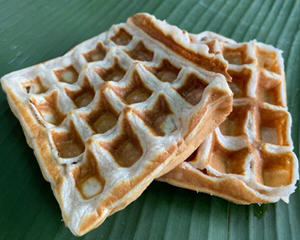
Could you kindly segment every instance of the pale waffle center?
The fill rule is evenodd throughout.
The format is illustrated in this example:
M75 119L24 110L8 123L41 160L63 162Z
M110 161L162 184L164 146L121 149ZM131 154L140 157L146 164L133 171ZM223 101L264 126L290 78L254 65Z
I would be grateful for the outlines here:
M24 104L30 106L28 112L37 127L27 135L35 134L33 145L42 162L43 168L53 180L52 187L59 202L66 222L75 233L82 234L105 219L109 214L125 206L135 199L154 178L158 177L163 167L172 163L171 156L196 149L196 144L192 145L192 150L183 147L200 133L205 121L217 110L220 116L209 124L215 127L230 110L231 94L224 77L214 72L225 72L224 67L225 63L213 54L207 55L205 45L197 51L190 47L190 40L183 37L184 33L178 29L172 29L173 35L169 34L168 28L161 28L165 23L154 24L152 33L133 23L134 17L131 23L113 26L109 31L82 43L61 57L30 68L23 78L13 78L20 86L18 90ZM212 69L198 60L203 58L207 62L212 61L215 65ZM225 106L220 106L222 98ZM141 19L139 24L146 24ZM21 121L28 120L20 117ZM46 166L50 161L51 167ZM157 39L161 35L161 40Z

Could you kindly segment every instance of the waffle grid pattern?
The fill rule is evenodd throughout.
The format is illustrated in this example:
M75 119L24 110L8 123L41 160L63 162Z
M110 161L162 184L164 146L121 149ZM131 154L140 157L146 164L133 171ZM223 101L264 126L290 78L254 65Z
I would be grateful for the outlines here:
M286 99L285 78L282 57L280 51L270 46L254 41L247 43L237 43L232 40L210 32L205 32L194 36L194 41L204 42L210 47L210 52L221 53L228 62L228 72L233 79L229 84L234 94L233 110L224 122L202 143L197 151L185 163L172 173L161 179L175 184L184 185L189 188L213 193L239 203L266 202L273 202L282 199L288 202L288 197L295 189L295 184L298 177L298 170L297 159L293 151L293 145L290 132L291 126L291 118L287 108ZM198 185L194 182L194 186L184 182L189 180L182 179L182 172L191 167L201 175L208 178L216 188ZM237 180L242 181L241 187L232 183ZM251 197L243 192L243 188L252 193ZM219 182L229 181L222 188L216 189L223 184ZM198 180L204 182L209 180L205 179ZM178 183L180 178L183 183ZM236 191L241 191L240 196Z
M125 206L138 196L149 183L171 164L179 147L183 149L185 142L196 137L200 124L204 124L208 115L221 108L220 122L230 110L231 91L222 75L196 67L194 63L172 52L132 24L128 23L113 26L110 30L77 46L62 57L13 73L3 78L6 84L21 96L22 102L30 106L30 110L39 123L46 131L55 167L59 169L58 176L53 176L47 167L40 163L43 174L56 188L54 192L60 204L65 221L73 233L80 235L97 226L109 215ZM25 123L21 121L29 145L34 148L38 159L42 158L36 148L36 143ZM11 107L20 120L24 116ZM8 98L12 107L14 101ZM196 140L194 149L199 145ZM212 126L218 124L217 119ZM211 59L215 54L209 54ZM225 106L220 105L225 101Z

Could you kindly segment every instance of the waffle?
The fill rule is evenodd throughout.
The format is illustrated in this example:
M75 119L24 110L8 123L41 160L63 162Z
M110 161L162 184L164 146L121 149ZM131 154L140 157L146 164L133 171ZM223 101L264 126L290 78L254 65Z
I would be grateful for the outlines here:
M229 84L234 94L233 110L227 118L200 146L186 161L164 176L159 180L181 187L216 195L240 204L275 202L281 199L288 202L290 194L294 192L296 182L298 178L298 161L293 151L293 145L291 137L291 118L287 108L284 69L281 51L271 46L254 41L239 43L211 32L204 32L198 35L191 35L192 42L206 43L209 47L210 52L221 53L229 64L228 72L233 79Z
M125 23L112 26L110 30L80 44L63 56L38 65L8 74L1 79L2 86L7 95L9 105L22 125L29 146L33 149L45 179L50 182L56 198L59 203L65 223L75 235L82 235L101 224L111 214L125 207L139 196L152 180L170 170L188 157L200 144L226 117L232 109L232 93L224 76L230 78L226 71L227 64L220 54L209 53L208 47L204 44L193 44L187 33L147 14L136 14Z

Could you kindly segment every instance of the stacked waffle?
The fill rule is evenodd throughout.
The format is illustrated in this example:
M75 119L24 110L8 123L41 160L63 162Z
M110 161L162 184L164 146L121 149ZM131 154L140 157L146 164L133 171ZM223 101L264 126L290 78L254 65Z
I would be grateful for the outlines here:
M234 95L233 110L227 118L200 146L186 161L164 176L160 180L179 186L220 196L234 202L244 204L270 202L275 202L281 199L288 202L289 196L295 189L295 184L298 178L298 161L293 151L293 145L290 132L291 128L291 117L287 109L285 82L285 76L282 57L280 51L271 46L253 41L245 43L239 43L211 32L204 32L198 35L192 35L193 42L206 43L211 52L222 54L228 63L228 72L232 78L229 85Z
M239 203L272 202L285 199L294 191L298 171L297 160L294 154L290 135L291 121L286 104L283 62L280 52L273 47L254 42L240 44L216 34L206 32L198 35L188 33L146 14L136 14L125 23L113 26L110 30L80 44L63 56L4 76L1 82L12 110L21 123L28 143L33 149L45 179L49 181L61 208L64 221L75 235L81 235L100 225L106 217L123 208L136 199L155 178L175 185L220 196Z

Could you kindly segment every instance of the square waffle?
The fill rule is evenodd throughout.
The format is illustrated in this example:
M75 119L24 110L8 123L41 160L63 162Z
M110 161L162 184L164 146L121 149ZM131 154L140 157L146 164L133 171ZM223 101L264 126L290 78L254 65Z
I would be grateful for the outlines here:
M193 44L188 33L146 14L136 14L125 23L112 26L110 30L80 44L61 57L4 76L1 80L2 86L7 95L8 102L12 110L22 125L28 144L34 151L44 177L50 183L56 198L59 203L65 223L75 235L81 235L100 225L109 215L123 208L138 197L153 180L177 165L189 156L200 144L226 117L232 109L232 93L225 78L230 78L227 72L227 64L220 54L209 53L209 48L204 44Z
M275 202L281 199L288 202L289 196L295 189L295 184L298 178L298 161L293 151L293 145L291 137L291 117L287 109L284 66L281 51L271 46L254 41L239 43L211 32L204 32L198 35L191 35L192 42L206 43L209 47L211 52L221 53L228 63L228 72L233 79L229 84L234 94L233 110L227 118L200 146L186 161L164 176L160 180L178 186L219 196L234 202L242 204Z

